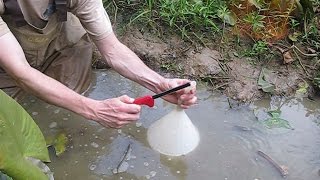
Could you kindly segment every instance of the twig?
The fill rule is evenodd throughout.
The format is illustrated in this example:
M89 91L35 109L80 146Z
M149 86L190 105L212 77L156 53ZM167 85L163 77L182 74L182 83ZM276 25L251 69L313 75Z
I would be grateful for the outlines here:
M297 47L294 45L291 46L296 49L298 51L303 55L309 57L315 57L319 55L315 54L307 54L303 52Z
M207 47L206 43L195 33L193 31L194 36L197 37L204 46L205 47Z
M295 49L300 53L305 56L310 57L316 57L319 55L315 54L307 54L301 51L297 46L293 45L289 47L285 45L278 43L274 43L274 45L279 45L285 47L286 49L282 52L280 53L285 53L291 50L294 50ZM273 44L269 44L272 46L273 46Z
M232 106L229 98L227 98L227 101L230 109L234 109L233 108Z
M229 84L231 83L229 82L225 83L221 85L217 86L216 87L212 89L212 91L216 90Z
M302 62L301 59L295 50L293 48L293 51L297 57L297 58L299 62L299 63L307 75L308 76L310 76L308 72Z
M288 173L287 169L284 168L278 164L269 156L263 152L259 150L257 153L262 157L264 158L270 163L281 173L282 177L286 177L288 174Z
M118 7L115 1L113 0L113 3L115 7L114 21L114 24L116 24L117 20L117 15Z
M131 143L129 143L127 147L125 152L124 153L123 158L122 156L121 160L116 169L116 173L119 173L119 169L124 162L125 161L127 160L127 156L131 153L132 149L131 147Z

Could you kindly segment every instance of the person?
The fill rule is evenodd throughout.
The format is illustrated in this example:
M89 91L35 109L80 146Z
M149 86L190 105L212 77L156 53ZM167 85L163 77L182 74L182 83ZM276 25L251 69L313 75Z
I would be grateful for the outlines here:
M123 76L142 85L155 93L161 92L190 81L186 79L165 78L146 66L136 54L118 40L112 29L111 23L101 0L0 0L0 88L12 96L18 95L21 89L34 95L47 102L67 109L81 115L87 119L96 121L106 127L119 128L140 118L141 106L133 103L134 99L125 95L119 97L102 100L91 99L80 94L88 88L90 83L92 50L92 42L95 44L108 65ZM190 91L181 90L175 93L162 97L167 101L179 105L183 108L190 108L197 100L195 87Z

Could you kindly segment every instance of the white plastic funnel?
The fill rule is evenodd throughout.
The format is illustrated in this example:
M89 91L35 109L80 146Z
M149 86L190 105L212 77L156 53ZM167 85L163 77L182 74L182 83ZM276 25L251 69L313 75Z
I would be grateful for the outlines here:
M147 133L148 137L148 141L151 147L155 150L163 154L173 156L178 156L185 155L195 149L199 143L200 138L199 133L197 129L193 124L187 115L184 110L177 106L174 110L160 119L150 126Z
M178 107L172 111L168 114L160 119L150 126L147 133L148 137L148 141L151 147L155 150L163 154L173 156L177 156L184 155L190 152L196 148L200 140L198 131L189 118L186 114L184 110Z

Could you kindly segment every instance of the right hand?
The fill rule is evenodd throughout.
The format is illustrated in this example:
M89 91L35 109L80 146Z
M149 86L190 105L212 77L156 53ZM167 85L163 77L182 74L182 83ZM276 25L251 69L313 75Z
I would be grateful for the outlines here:
M139 105L133 104L134 99L131 98L126 95L117 98L107 99L102 101L98 101L98 103L94 108L94 116L93 120L97 122L106 127L116 128L120 128L125 125L134 122L138 120L140 116L141 106Z

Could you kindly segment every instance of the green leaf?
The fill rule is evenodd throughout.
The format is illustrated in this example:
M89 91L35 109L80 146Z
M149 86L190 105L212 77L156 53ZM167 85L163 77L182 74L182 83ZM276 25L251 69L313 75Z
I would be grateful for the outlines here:
M261 3L259 1L255 0L248 0L248 2L256 7L256 8L261 9Z
M305 80L303 83L299 84L299 87L296 92L296 95L303 95L307 93L308 91L309 85Z
M281 112L280 110L274 110L272 111L268 111L268 112L271 117L264 121L264 123L266 127L271 129L274 128L282 128L293 129L290 125L288 121L284 119L280 118Z
M49 146L53 146L55 150L56 155L59 156L63 153L65 152L67 143L68 143L68 139L65 133L61 132L57 134L57 135L53 137L48 137L46 140L48 148Z
M13 179L0 171L0 180L13 180Z
M265 92L269 93L273 93L275 88L275 86L267 81L266 80L266 76L268 72L267 71L264 67L261 71L261 72L258 79L258 86Z
M296 42L298 41L298 37L302 34L299 32L294 32L293 34L289 34L289 36L288 36L291 41Z
M298 5L300 11L302 8L303 12L303 15L309 20L313 18L315 14L314 10L313 9L313 5L311 0L296 0L296 2Z
M36 180L48 179L46 175L37 167L32 164L27 158L30 157L43 161L48 162L50 161L48 152L44 138L42 133L37 125L26 111L15 101L7 95L2 91L0 90L0 140L1 144L0 149L0 170L6 174L14 179L38 179Z

